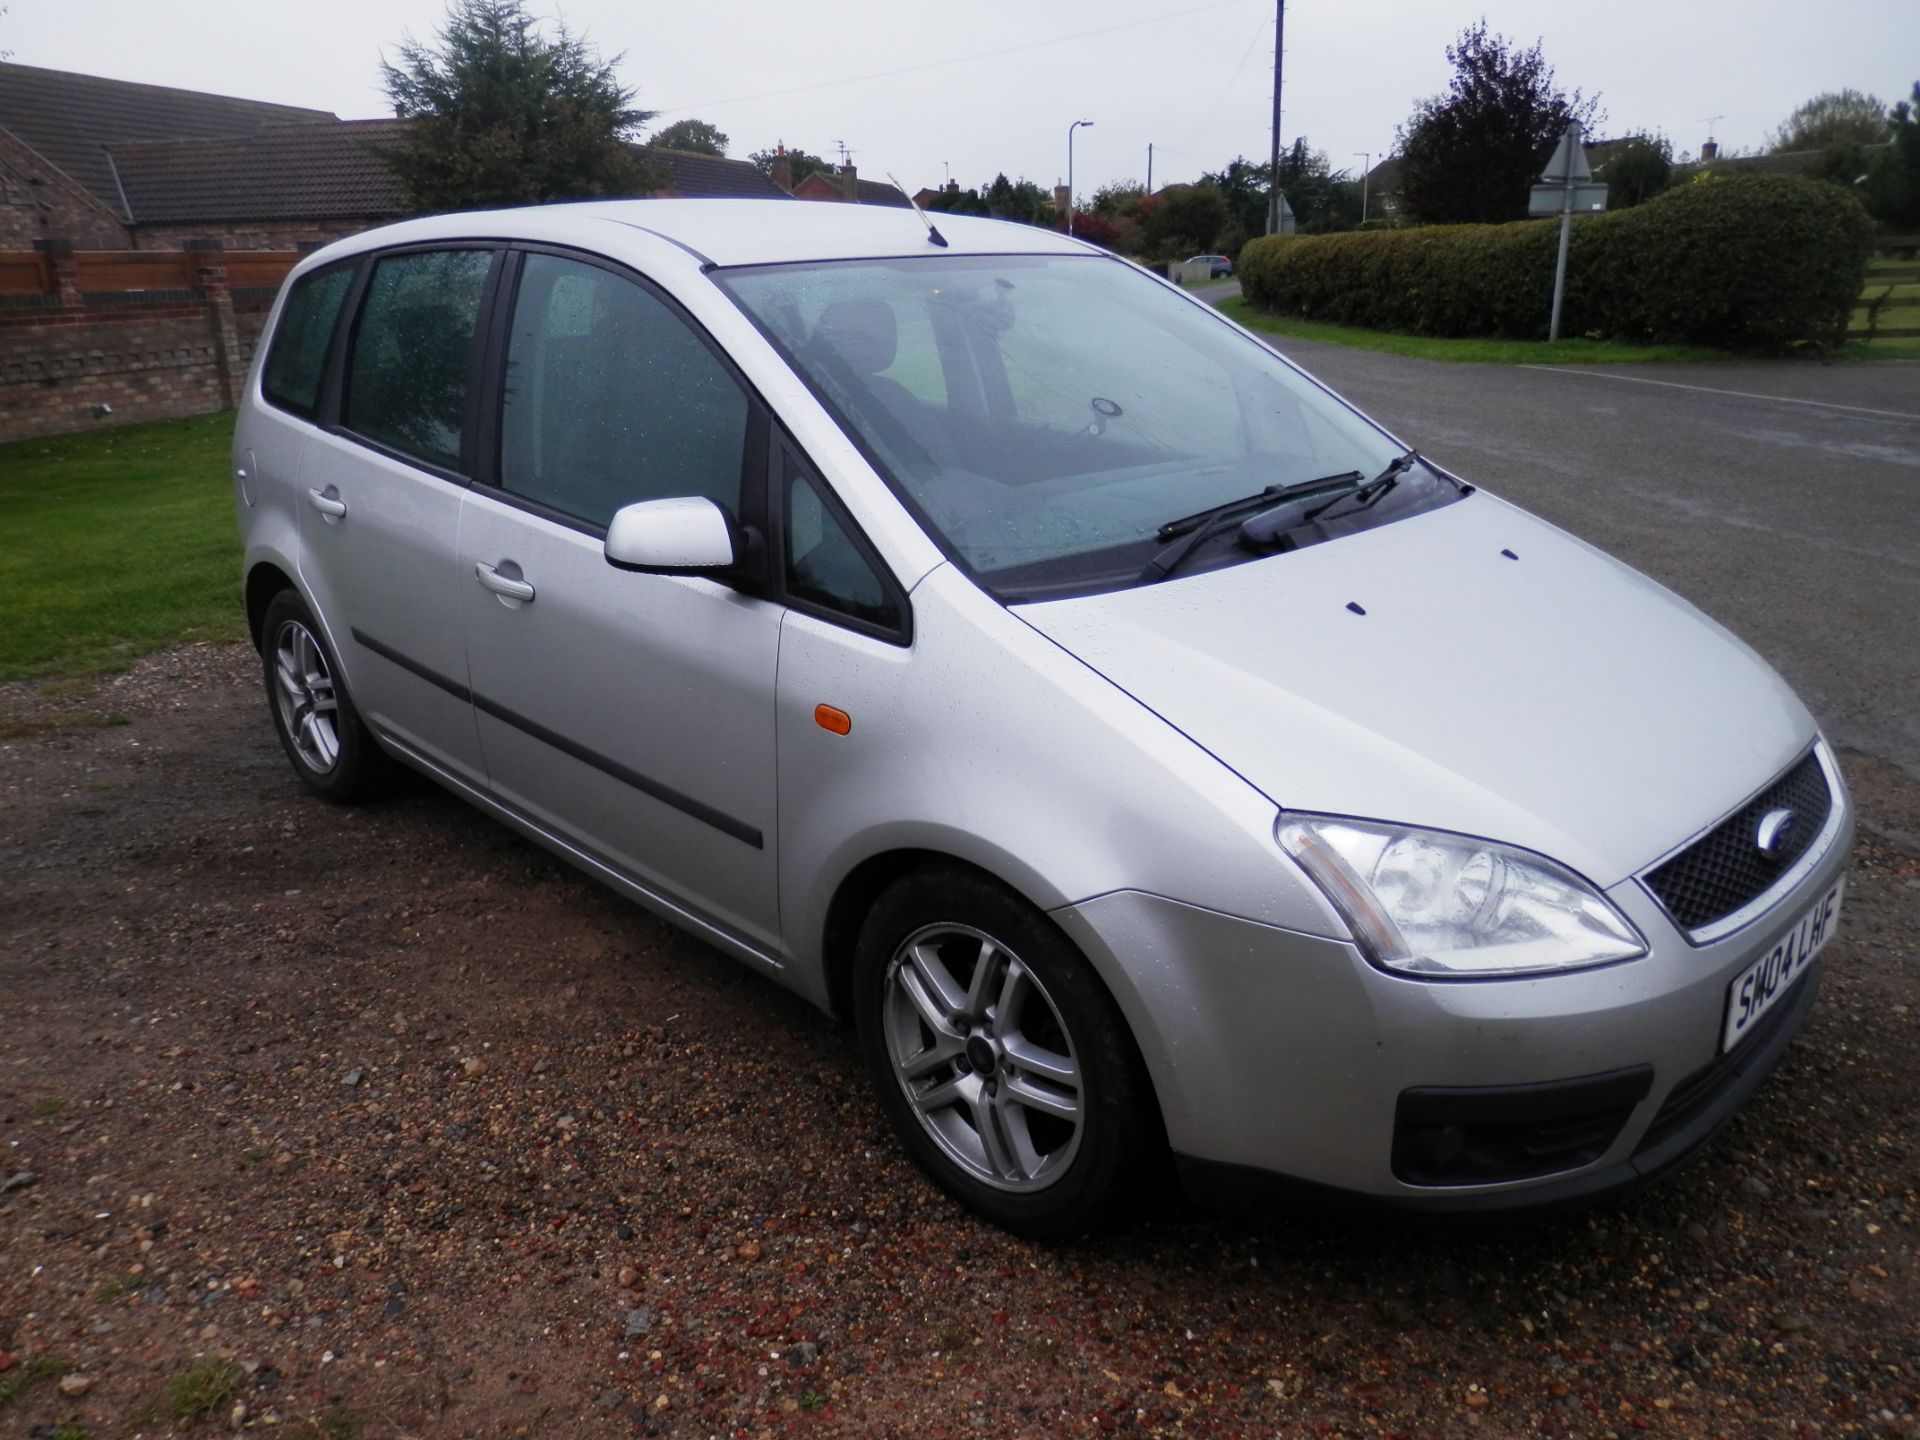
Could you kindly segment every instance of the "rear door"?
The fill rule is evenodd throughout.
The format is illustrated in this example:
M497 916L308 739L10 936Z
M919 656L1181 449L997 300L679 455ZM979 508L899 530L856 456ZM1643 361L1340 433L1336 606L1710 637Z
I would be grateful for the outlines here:
M440 247L380 253L360 276L357 314L334 381L339 393L338 423L313 437L302 466L299 497L302 577L341 659L355 703L367 721L418 754L475 785L485 783L479 741L469 701L457 561L462 501L475 456L480 322L491 300L502 252L484 246Z
M713 345L663 294L622 269L570 254L533 252L521 257L510 324L504 328L497 472L467 493L458 560L473 698L494 796L598 859L763 950L778 951L774 690L782 607L750 589L702 577L648 575L615 569L603 557L604 528L619 506L644 499L704 495L739 517L764 503L765 415Z

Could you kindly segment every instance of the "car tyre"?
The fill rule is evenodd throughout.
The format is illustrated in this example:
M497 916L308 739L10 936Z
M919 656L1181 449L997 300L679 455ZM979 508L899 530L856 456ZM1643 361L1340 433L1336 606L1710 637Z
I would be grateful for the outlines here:
M1160 1189L1162 1151L1151 1085L1122 1015L1090 965L1046 917L1013 893L976 872L954 867L914 871L894 882L877 899L860 933L854 961L854 1018L864 1060L882 1104L913 1159L944 1189L992 1222L1031 1239L1057 1238L1087 1230Z
M353 706L336 661L308 606L296 591L281 590L266 607L261 632L264 685L275 728L297 776L312 793L337 804L369 800L389 786L394 764L378 745Z

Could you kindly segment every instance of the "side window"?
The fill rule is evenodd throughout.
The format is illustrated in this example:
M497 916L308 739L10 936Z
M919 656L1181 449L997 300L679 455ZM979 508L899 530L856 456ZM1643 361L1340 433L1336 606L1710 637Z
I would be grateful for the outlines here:
M641 286L607 269L547 255L529 255L523 265L508 347L501 421L501 484L505 490L602 528L621 505L649 499L705 495L739 515L749 409L748 398L708 347L666 304Z
M314 417L331 341L339 312L353 278L353 266L348 264L308 273L295 283L285 303L262 370L261 387L266 398L273 405L308 418Z
M356 331L349 366L342 421L353 432L434 465L456 469L460 461L473 341L492 254L484 249L393 255L377 261Z
M898 629L902 619L896 599L857 545L835 511L828 506L813 482L789 458L786 463L786 548L787 590L791 596L873 625Z

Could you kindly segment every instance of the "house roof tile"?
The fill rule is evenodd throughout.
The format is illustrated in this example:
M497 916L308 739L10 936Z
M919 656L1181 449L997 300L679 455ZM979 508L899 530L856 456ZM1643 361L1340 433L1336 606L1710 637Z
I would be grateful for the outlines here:
M116 145L111 148L136 224L320 218L382 219L410 213L401 184L378 158L377 147L403 135L407 122L396 120L367 120L275 127L247 135L215 139L168 140Z
M690 197L716 197L785 198L785 193L749 161L647 146L645 156L662 177L664 191Z
M264 127L335 121L331 112L0 62L0 123L119 214L125 213L105 146L116 142L181 138L210 138L243 135Z

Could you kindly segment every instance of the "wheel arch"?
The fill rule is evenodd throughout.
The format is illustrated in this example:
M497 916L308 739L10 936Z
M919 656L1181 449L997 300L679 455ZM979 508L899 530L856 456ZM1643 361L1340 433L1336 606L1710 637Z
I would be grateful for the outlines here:
M852 1022L852 985L856 945L861 924L882 892L899 878L920 869L948 868L968 871L1005 890L1034 908L1084 960L1119 1015L1153 1100L1153 1122L1165 1130L1165 1099L1161 1092L1162 1078L1147 1057L1163 1050L1158 1034L1141 1035L1140 1024L1151 1024L1129 982L1109 972L1101 956L1091 953L1049 913L1050 908L1026 888L986 865L931 845L899 846L865 857L842 878L827 906L822 935L821 966L830 1013L843 1024Z
M276 594L285 589L299 590L289 574L273 561L259 561L250 568L245 579L245 610L249 634L257 650L264 644L262 631L266 610Z

